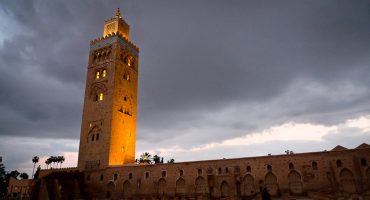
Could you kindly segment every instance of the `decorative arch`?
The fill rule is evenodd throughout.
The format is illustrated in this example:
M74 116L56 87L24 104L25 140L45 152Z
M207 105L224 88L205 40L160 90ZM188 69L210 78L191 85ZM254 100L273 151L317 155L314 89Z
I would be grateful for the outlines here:
M127 179L123 184L123 197L126 198L130 198L132 195L132 189L131 184Z
M92 84L90 91L90 98L94 99L92 100L97 100L96 98L96 94L97 95L101 93L106 94L108 89L107 88L104 83L98 82L96 82Z
M288 176L289 182L289 187L292 194L302 194L303 192L303 186L301 178L301 176L296 170L292 170L289 174Z
M115 183L113 181L109 181L109 183L107 185L106 198L111 198L113 193L114 193L115 189Z
M352 194L357 192L354 178L353 174L349 169L345 168L341 170L340 175L340 181L343 191L343 192Z
M95 126L94 125L88 133L87 136L86 140L87 138L87 142L90 142L92 139L92 135L97 136L95 135L100 134L102 133L102 129L96 125ZM99 137L98 141L100 139ZM95 139L97 139L96 137Z
M166 184L166 180L164 178L160 178L162 179L159 179L158 184L158 195L160 196L164 196L165 194Z
M181 196L186 194L186 188L185 179L181 177L176 181L176 194Z
M255 187L254 180L253 176L249 174L248 174L244 176L243 181L244 185L243 189L244 195L249 196L250 196L254 195L256 191L255 192Z
M221 192L221 198L226 198L230 196L230 191L229 191L230 189L229 184L225 181L224 180L221 184L220 190Z
M275 196L278 195L278 187L277 178L272 172L268 172L265 177L265 182L266 188L268 192L271 196Z
M195 181L195 193L198 194L203 194L207 193L207 187L205 179L201 176L198 176Z

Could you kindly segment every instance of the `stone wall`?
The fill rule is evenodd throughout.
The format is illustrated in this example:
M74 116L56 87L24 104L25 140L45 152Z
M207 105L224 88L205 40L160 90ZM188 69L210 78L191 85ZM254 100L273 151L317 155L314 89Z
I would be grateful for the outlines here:
M344 197L355 197L359 195L365 197L369 194L370 178L370 169L368 163L370 159L370 148L346 150L270 156L230 159L188 162L169 164L137 165L127 165L92 171L84 171L87 188L87 193L91 196L102 198L122 199L127 198L200 198L251 199L260 197L260 188L266 188L272 197L287 198L300 196L315 199L326 199Z

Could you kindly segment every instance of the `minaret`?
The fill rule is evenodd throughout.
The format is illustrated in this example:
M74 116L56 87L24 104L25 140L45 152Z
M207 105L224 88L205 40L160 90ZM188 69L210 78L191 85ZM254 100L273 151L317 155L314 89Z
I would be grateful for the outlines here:
M78 167L82 170L90 170L109 167L110 166L134 163L135 157L136 127L137 105L138 69L138 49L134 44L129 41L129 25L122 19L119 8L116 13L111 19L105 21L103 36L95 40L91 41L90 46L83 111L80 140Z

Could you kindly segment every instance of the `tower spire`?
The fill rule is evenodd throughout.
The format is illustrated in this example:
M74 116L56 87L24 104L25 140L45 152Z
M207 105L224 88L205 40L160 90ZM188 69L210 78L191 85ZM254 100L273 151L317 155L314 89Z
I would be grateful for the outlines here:
M115 16L119 18L121 18L120 8L118 7L116 11L116 12Z

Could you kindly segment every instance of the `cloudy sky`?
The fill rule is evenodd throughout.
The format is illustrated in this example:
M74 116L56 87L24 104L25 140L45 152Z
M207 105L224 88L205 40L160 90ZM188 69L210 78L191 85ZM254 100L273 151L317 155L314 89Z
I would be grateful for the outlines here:
M370 143L370 1L363 0L349 1L328 0L324 1L285 0L279 1L212 0L204 1L157 0L91 1L1 0L0 6L0 153L7 170L33 171L31 159L35 154L43 158L52 155L65 155L66 161L65 166L76 166L89 46L89 41L102 35L104 20L113 16L116 8L120 7L124 18L131 26L131 40L140 48L139 75L139 105L137 139L137 155L146 151L179 161L226 158L273 154L281 154L288 149L297 153L302 152L328 150L339 144L352 149L363 142Z

